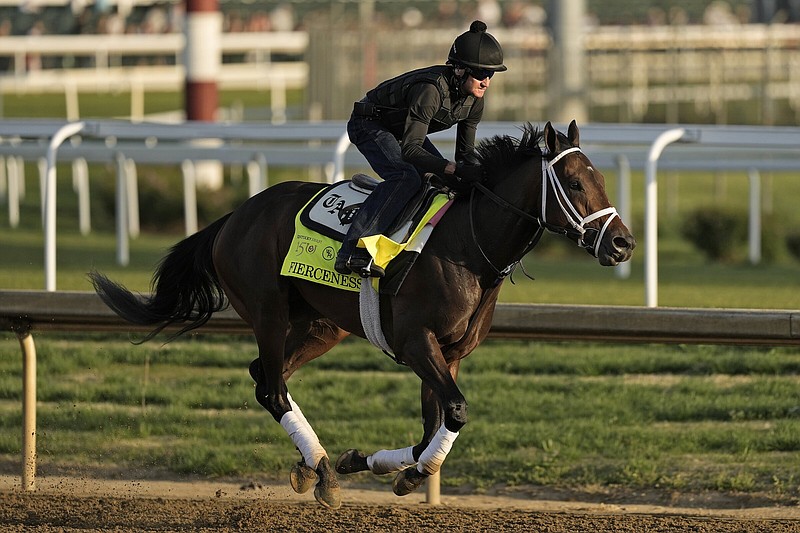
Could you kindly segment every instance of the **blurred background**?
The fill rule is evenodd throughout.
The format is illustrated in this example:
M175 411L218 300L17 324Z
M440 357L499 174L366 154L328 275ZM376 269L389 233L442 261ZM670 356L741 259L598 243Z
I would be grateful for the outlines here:
M493 79L485 119L514 121L577 120L584 122L622 122L795 125L800 94L800 30L800 0L652 0L296 0L218 0L223 19L222 62L218 83L222 97L219 118L234 120L346 119L353 101L379 82L409 69L444 62L453 39L475 19L484 20L505 49L508 72ZM0 0L0 117L41 115L74 119L104 112L82 102L89 94L118 94L117 107L108 113L140 119L146 114L182 112L185 3L180 1L125 0ZM16 95L50 94L49 102L21 110Z

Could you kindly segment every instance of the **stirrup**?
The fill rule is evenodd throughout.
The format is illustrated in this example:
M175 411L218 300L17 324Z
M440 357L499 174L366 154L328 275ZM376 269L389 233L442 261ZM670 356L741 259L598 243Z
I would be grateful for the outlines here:
M374 277L381 278L385 276L385 270L374 263L374 259L371 257L360 257L353 255L348 259L347 264L348 268L353 272L364 278Z

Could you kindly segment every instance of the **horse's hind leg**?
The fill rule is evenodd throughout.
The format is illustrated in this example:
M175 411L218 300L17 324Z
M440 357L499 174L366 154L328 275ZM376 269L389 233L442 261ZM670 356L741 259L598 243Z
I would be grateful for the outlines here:
M306 313L303 317L292 321L290 332L287 338L285 354L284 377L287 381L294 372L306 363L326 353L349 334L328 320L320 318L311 321ZM326 470L320 475L302 460L294 465L290 473L290 482L294 490L301 494L309 490L313 483L319 479L315 492L317 498L330 499L325 493L338 489L338 484L328 462L324 462ZM313 432L312 428L290 396L290 402L309 432Z
M274 367L270 372L266 372L264 366L264 357L261 356L250 365L250 374L257 383L256 394L258 401L269 411L288 433L301 454L301 461L293 466L290 475L290 482L294 490L299 493L304 493L319 479L315 491L315 498L326 507L336 508L340 506L339 485L327 455L313 429L304 416L300 408L287 391L285 395L290 409L282 411L270 405L270 386L266 376L274 372ZM285 339L280 381L286 391L285 381L303 364L325 353L349 334L325 320L309 320L305 318L300 320L293 320L289 328L289 333Z
M336 478L325 451L297 405L289 397L284 375L287 342L294 315L309 314L308 306L303 306L292 283L280 274L280 265L287 252L292 235L294 215L313 193L315 185L286 183L247 201L230 216L218 235L213 248L213 260L218 279L235 310L252 327L258 346L258 364L250 365L256 384L256 399L287 432L306 463L318 473L324 490L316 498L327 507L338 507L341 503Z
M284 379L288 380L295 371L308 362L326 353L350 334L337 326L329 320L320 318L312 320L306 319L292 321L291 328L286 340L284 370Z

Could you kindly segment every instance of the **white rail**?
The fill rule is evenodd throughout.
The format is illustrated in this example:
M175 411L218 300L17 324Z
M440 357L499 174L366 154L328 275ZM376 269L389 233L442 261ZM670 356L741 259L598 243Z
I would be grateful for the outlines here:
M265 165L330 165L329 179L343 177L346 163L364 166L365 161L356 150L348 150L350 145L341 122L269 124L212 124L208 123L152 124L100 120L75 123L36 121L0 121L0 138L17 135L16 143L0 143L0 155L23 154L27 157L43 153L47 145L22 141L18 138L46 140L52 152L46 166L47 191L55 179L55 157L83 157L95 161L116 161L120 154L134 161L181 165L184 161L215 160L248 164L257 170L251 174L251 193L264 187ZM644 168L646 177L645 264L645 305L658 306L657 225L656 199L657 167L672 169L740 170L749 173L753 192L759 187L757 170L800 170L800 161L795 152L800 143L800 128L699 126L688 125L677 128L659 125L588 124L581 127L582 144L598 168L617 168L620 174L630 168ZM55 229L49 221L54 211L55 197L45 196L46 289L55 291ZM124 206L120 206L117 218L118 236L118 258L124 258L129 228ZM481 137L503 134L519 134L518 124L500 123L483 123L479 129ZM51 140L65 126L71 134L80 133L84 140L80 146L65 145L60 151ZM751 229L758 224L760 206L755 202L760 194L755 192L751 196L750 213ZM211 147L186 144L195 139L219 139L221 143ZM444 133L432 136L441 144L452 139ZM120 169L121 184L127 183Z
M130 119L143 120L145 91L181 91L186 75L182 58L185 48L185 35L175 33L152 35L68 35L0 36L0 57L14 58L14 71L6 75L0 74L0 94L27 93L63 93L66 101L67 119L79 119L78 93L93 91L100 92L119 91L131 93ZM242 62L224 62L220 67L218 82L220 89L235 90L270 90L274 117L285 121L286 111L286 90L305 89L309 79L309 67L303 58L309 39L307 32L249 32L245 33L224 33L221 37L222 56L242 55ZM32 55L61 58L67 56L89 59L92 66L83 68L28 69L25 58ZM158 58L152 65L122 66L125 57ZM279 61L272 61L274 55L285 56Z

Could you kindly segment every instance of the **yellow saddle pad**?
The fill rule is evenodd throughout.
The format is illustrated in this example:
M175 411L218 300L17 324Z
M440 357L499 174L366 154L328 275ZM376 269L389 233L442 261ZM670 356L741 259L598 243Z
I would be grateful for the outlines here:
M301 220L301 214L307 211L308 207L324 199L331 189L325 188L312 198L297 215L295 219L295 234L282 266L281 275L294 277L349 291L360 291L362 278L355 274L342 275L334 270L335 259L342 241L305 226ZM422 249L435 225L452 202L446 194L440 194L434 198L421 220L405 242L399 243L383 235L368 236L359 239L359 246L365 247L372 256L376 264L386 269L390 262L404 251L419 253ZM346 228L341 228L335 233L346 234ZM338 225L342 222L339 216Z

